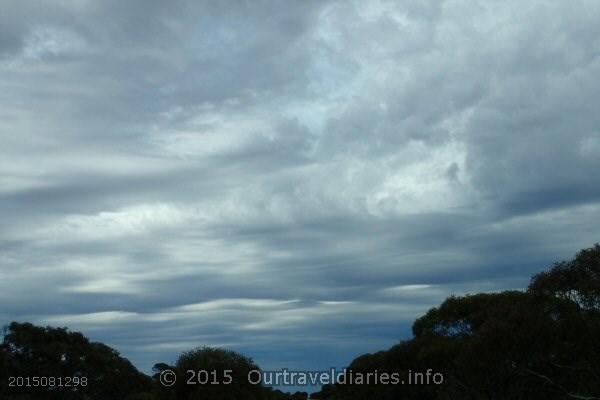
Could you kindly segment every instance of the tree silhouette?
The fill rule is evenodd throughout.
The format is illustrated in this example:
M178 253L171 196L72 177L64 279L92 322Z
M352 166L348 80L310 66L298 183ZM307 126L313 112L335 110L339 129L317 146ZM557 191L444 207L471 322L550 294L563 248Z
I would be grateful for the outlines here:
M350 368L354 371L398 372L405 377L411 372L431 369L443 373L445 379L443 385L360 385L338 384L325 387L315 397L321 399L457 399L600 399L600 245L578 252L573 260L556 264L551 270L534 276L527 291L510 291L448 298L440 306L430 310L413 324L413 338L382 352L360 356L351 363Z
M156 373L155 378L159 377L161 372L165 370L173 370L176 374L177 380L173 387L161 390L161 398L167 400L173 399L182 400L210 399L219 400L228 400L239 399L256 400L265 398L264 388L259 385L254 385L249 382L248 377L249 372L260 368L249 358L229 350L207 347L201 347L181 354L174 367L163 363L155 364L154 369Z
M152 383L149 377L142 374L127 360L121 357L118 352L101 343L91 342L80 333L69 331L65 328L38 327L28 323L13 322L6 328L3 342L0 346L0 356L2 385L0 389L1 399L24 398L28 395L36 399L107 399L111 398L128 399L151 388ZM9 387L9 376L29 377L29 381L17 387ZM51 385L46 382L33 382L32 377L50 377L73 378L56 381Z
M529 292L545 295L557 297L575 302L582 308L586 310L600 312L600 244L596 244L594 247L582 250L577 254L573 260L557 263L548 271L540 273L534 276L529 287Z

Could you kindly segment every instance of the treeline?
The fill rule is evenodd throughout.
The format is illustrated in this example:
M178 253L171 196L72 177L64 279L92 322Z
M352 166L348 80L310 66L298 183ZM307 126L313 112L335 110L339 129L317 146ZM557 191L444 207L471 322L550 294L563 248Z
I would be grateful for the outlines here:
M64 328L40 327L27 323L14 322L4 328L4 336L0 349L0 399L5 400L181 400L205 399L226 400L236 399L253 400L306 400L309 393L299 392L292 394L248 382L248 372L260 369L251 359L232 351L206 347L198 348L181 354L174 366L159 363L154 366L154 375L150 377L140 372L126 359L120 356L117 351L101 343L91 342L79 332L72 332ZM210 376L195 376L196 384L190 384L189 370L216 371ZM207 380L221 384L202 384ZM172 371L175 377L168 375Z
M413 338L402 342L385 351L357 357L348 369L358 375L397 375L404 384L354 384L350 382L326 385L310 398L326 400L449 399L522 399L535 400L572 399L589 400L600 399L600 245L580 251L572 260L555 264L552 268L533 277L527 290L451 297L413 323ZM104 344L91 342L80 333L69 331L65 328L38 327L28 323L13 322L5 328L0 351L0 399L13 400L81 400L85 399L114 400L304 400L309 396L306 392L287 393L247 382L248 372L260 368L250 359L232 351L203 347L181 354L175 365L155 364L153 377L143 374L117 352ZM201 378L231 384L207 385L190 385L187 370L216 371L215 375ZM170 387L161 384L161 379L172 380L171 370L177 381ZM63 381L42 381L34 377L63 377Z
M572 399L587 400L600 399L600 247L597 243L594 247L580 251L572 260L555 264L550 270L533 276L527 291L509 291L449 298L439 306L430 310L413 324L413 339L402 342L385 351L358 357L349 365L352 371L398 373L405 379L405 385L327 385L318 393L313 394L312 398L326 400L448 399L514 399L533 400ZM434 385L432 373L440 373L445 377L442 385ZM409 376L415 383L415 376L420 377L419 384L408 385Z

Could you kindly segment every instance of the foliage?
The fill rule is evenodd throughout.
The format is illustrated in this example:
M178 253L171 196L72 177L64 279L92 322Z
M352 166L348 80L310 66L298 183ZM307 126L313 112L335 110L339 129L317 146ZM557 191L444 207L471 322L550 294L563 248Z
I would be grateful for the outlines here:
M354 371L398 372L405 378L411 372L432 370L443 373L445 379L443 385L357 385L339 384L326 386L314 397L325 400L366 399L545 399L599 399L600 393L600 245L578 252L573 260L557 264L549 271L534 276L527 292L511 291L451 297L416 320L413 326L414 337L397 345L386 351L361 356L355 359L349 367Z
M127 359L120 357L118 352L101 343L91 342L80 333L69 331L65 328L38 327L28 323L13 322L7 327L3 342L0 348L0 362L2 366L0 372L2 383L0 394L3 399L26 398L26 395L36 399L94 399L125 398L142 392L151 385L151 379L139 372ZM34 377L78 377L81 383L85 379L85 386L72 384L68 388L64 382L62 387L57 383L53 386L34 386L30 381L30 387L8 387L9 376Z
M226 400L242 399L249 400L257 400L266 398L264 387L257 385L253 385L248 382L248 373L252 370L259 370L258 366L250 359L240 354L229 350L207 347L201 347L181 354L175 365L171 367L163 363L156 364L154 369L157 373L154 378L160 376L160 372L166 369L174 371L178 379L173 387L161 389L161 399L190 400L203 399Z
M600 244L596 244L594 247L582 250L570 261L557 263L548 271L542 272L534 276L529 287L529 292L545 295L557 297L575 302L582 308L586 310L600 312Z

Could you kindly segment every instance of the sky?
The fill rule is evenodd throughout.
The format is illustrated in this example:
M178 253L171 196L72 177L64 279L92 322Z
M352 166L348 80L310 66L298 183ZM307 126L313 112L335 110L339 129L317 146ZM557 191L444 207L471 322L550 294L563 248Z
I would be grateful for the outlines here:
M113 347L147 373L155 362L173 362L179 353L201 345L228 347L251 357L263 368L320 369L345 365L362 353L384 349L410 336L411 322L450 295L525 288L531 275L600 240L600 2L595 0L543 1L233 1L2 0L0 23L0 322L29 321L43 325L66 326Z

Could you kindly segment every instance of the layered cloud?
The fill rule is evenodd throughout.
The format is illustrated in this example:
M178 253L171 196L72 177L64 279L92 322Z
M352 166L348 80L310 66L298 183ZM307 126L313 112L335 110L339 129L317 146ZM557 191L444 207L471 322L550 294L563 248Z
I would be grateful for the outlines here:
M245 351L266 367L324 368L345 363L361 352L381 349L409 335L410 321L449 295L525 287L531 274L599 240L600 200L600 117L596 107L600 100L600 5L595 1L557 2L373 1L238 2L148 1L13 2L3 5L0 21L0 279L1 318L69 326L112 344L146 371L156 361L172 361L181 350L200 345L222 345Z

